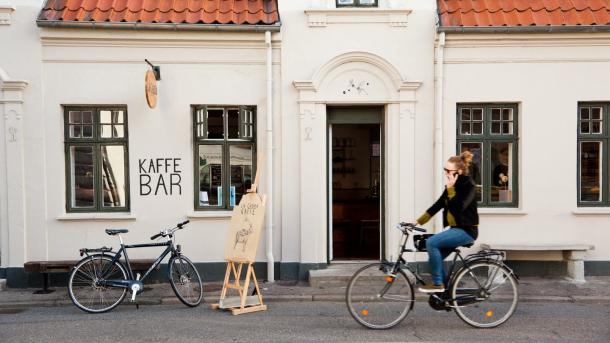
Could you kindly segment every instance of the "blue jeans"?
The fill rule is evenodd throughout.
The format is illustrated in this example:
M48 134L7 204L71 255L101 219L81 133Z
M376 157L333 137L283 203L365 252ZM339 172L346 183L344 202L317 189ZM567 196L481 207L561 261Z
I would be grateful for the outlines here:
M463 230L458 228L453 228L434 235L427 239L426 243L426 247L429 257L429 264L431 268L432 280L435 285L443 285L446 277L443 265L443 261L456 247L474 242L474 239L467 233Z

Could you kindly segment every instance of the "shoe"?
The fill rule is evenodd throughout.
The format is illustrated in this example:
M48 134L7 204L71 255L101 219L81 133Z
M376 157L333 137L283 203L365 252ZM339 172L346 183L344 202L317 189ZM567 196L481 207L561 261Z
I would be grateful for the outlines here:
M419 287L419 291L426 293L434 293L443 292L445 291L445 287L442 285L427 284Z

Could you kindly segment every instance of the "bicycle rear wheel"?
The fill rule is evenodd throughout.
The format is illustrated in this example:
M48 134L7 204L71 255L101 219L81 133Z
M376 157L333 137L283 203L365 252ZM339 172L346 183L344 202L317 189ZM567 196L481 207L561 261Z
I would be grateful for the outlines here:
M195 307L199 305L203 298L203 290L201 278L197 270L191 261L183 255L178 255L171 258L169 262L169 278L171 286L179 300L184 304L190 307Z
M97 254L85 258L78 262L70 274L68 284L68 289L70 297L75 306L86 312L93 313L100 313L108 311L119 305L126 295L127 289L118 287L101 286L98 281L105 280L128 280L125 268L118 261L112 262L112 256Z
M387 272L392 267L382 263L375 263L366 266L357 271L350 280L346 292L346 301L349 312L358 323L370 329L389 329L402 321L413 307L414 299L413 285L401 269L394 277Z
M518 301L518 292L517 283L511 272L500 264L491 262L476 262L471 265L464 267L457 273L451 288L454 309L458 317L470 325L479 328L491 328L499 326L508 320L515 311Z

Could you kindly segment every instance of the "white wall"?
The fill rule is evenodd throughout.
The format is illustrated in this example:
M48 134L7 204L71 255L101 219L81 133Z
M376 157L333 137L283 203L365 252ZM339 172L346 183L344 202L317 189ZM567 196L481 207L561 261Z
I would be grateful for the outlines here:
M444 115L445 129L445 156L455 153L456 126L456 104L463 102L506 102L519 104L519 208L515 210L482 210L479 242L544 244L549 243L583 243L595 245L595 250L588 253L587 260L610 260L610 233L608 227L610 212L607 208L589 211L577 208L577 106L580 101L610 101L610 88L607 83L610 76L610 34L588 34L468 35L448 34L446 51Z

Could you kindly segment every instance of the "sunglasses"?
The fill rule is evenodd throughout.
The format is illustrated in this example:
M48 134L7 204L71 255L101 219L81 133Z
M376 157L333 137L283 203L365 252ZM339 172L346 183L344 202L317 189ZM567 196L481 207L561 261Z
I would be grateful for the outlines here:
M445 173L458 172L458 170L452 170L445 168L443 168L445 172Z

